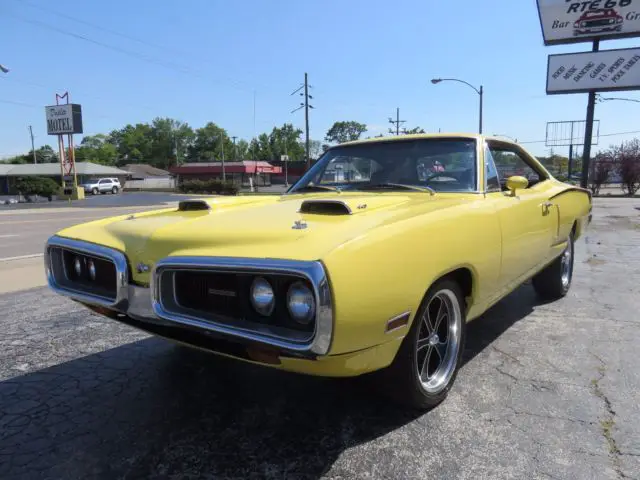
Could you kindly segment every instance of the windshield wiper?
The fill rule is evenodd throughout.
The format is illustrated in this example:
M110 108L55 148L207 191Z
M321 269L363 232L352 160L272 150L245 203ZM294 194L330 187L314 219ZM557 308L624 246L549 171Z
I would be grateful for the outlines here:
M393 183L381 183L377 184L371 184L357 187L358 190L372 190L395 189L412 190L417 191L428 192L432 195L436 194L435 190L430 187L427 187Z
M332 191L336 192L341 193L341 190L338 188L333 186L319 185L307 185L299 188L289 193L293 194L306 191L319 191L317 190L326 191Z

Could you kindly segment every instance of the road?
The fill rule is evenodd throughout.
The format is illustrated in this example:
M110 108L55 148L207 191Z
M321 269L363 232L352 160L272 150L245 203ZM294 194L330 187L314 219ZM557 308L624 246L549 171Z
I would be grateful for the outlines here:
M0 450L0 479L225 478L438 479L640 479L640 371L637 352L640 335L640 200L597 199L591 231L577 243L574 283L569 295L558 302L540 303L526 284L470 325L463 366L447 401L425 415L400 410L378 397L371 379L331 380L294 375L235 362L177 346L89 313L78 305L40 287L0 296Z
M165 207L176 203L187 196L160 194L131 193L116 195L103 195L95 197L88 197L87 201L73 202L70 206L62 202L56 202L33 205L26 204L7 206L0 209L0 292L7 293L45 284L42 262L44 244L49 236L61 229L76 224L105 217Z

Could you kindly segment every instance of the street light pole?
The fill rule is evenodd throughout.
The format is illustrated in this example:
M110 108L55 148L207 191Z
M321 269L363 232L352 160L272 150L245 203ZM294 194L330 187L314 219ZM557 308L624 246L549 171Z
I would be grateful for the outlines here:
M482 85L480 86L479 95L480 99L479 104L479 133L482 134L483 132L483 98L484 90L483 92L483 87Z
M452 78L435 78L431 80L431 83L435 85L444 81L452 81L462 83L468 86L474 90L479 96L479 133L482 134L483 132L483 102L484 90L482 84L479 89L475 87L469 83L463 80Z

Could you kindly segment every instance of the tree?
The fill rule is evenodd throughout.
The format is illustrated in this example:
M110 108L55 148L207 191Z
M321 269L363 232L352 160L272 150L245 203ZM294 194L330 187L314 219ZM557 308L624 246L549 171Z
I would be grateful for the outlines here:
M340 122L335 122L331 128L327 132L325 139L326 141L334 143L345 143L343 142L358 140L363 133L367 130L366 124L359 123L355 121L342 121Z
M250 157L249 152L249 144L245 139L241 139L237 141L235 146L235 150L230 158L233 159L235 158L238 161L246 160Z
M233 144L224 129L212 122L208 122L204 127L200 128L195 131L195 139L188 149L188 157L191 162L203 162L220 161L224 153L225 160L229 160L233 158Z
M196 135L188 124L169 118L155 118L151 123L153 141L151 150L152 158L150 163L157 167L167 169L172 165L183 163L189 149L193 143Z
M310 140L310 156L312 160L317 160L322 154L323 153L322 144L319 140Z
M425 130L418 126L417 126L412 129L407 130L406 128L404 129L403 129L402 133L406 135L415 134L424 134L425 132Z
M59 162L58 155L53 149L50 145L44 145L37 149L36 150L36 158L38 163L55 163ZM28 155L32 155L32 151L30 151Z
M55 195L58 190L58 185L53 179L46 177L19 177L16 181L15 188L20 194L28 196L31 195L37 195L47 197L51 200L53 195Z
M594 195L598 195L603 184L605 184L608 180L615 167L615 157L608 151L606 152L602 152L597 155L591 165L590 184L590 189Z
M286 123L280 128L274 127L269 137L269 145L271 156L270 160L280 160L282 155L288 155L291 161L300 161L304 160L305 150L304 144L300 141L300 137L303 133L301 129L295 128L291 123Z
M152 160L153 135L152 128L149 124L143 123L139 123L134 126L129 124L119 130L115 130L110 133L108 137L108 142L116 146L119 164L134 163L144 163Z
M115 165L117 161L118 155L117 147L111 143L108 142L108 137L103 134L96 134L98 135L84 137L79 147L75 148L75 158L76 162L91 162L106 165Z
M35 150L36 154L36 159L37 163L51 163L58 162L58 157L50 145L45 145ZM33 163L33 150L30 150L29 152L23 155L19 155L12 157L8 158L4 163L15 164L22 164Z
M623 191L629 196L633 196L640 188L640 139L635 139L628 142L623 143L618 152L618 162Z

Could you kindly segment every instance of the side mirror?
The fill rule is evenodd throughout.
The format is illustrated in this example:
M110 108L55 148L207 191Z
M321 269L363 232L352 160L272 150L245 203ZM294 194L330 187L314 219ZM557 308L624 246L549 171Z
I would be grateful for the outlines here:
M507 179L506 185L510 192L511 192L511 196L515 196L517 190L522 189L526 189L528 186L528 181L525 177L519 176L512 176Z

